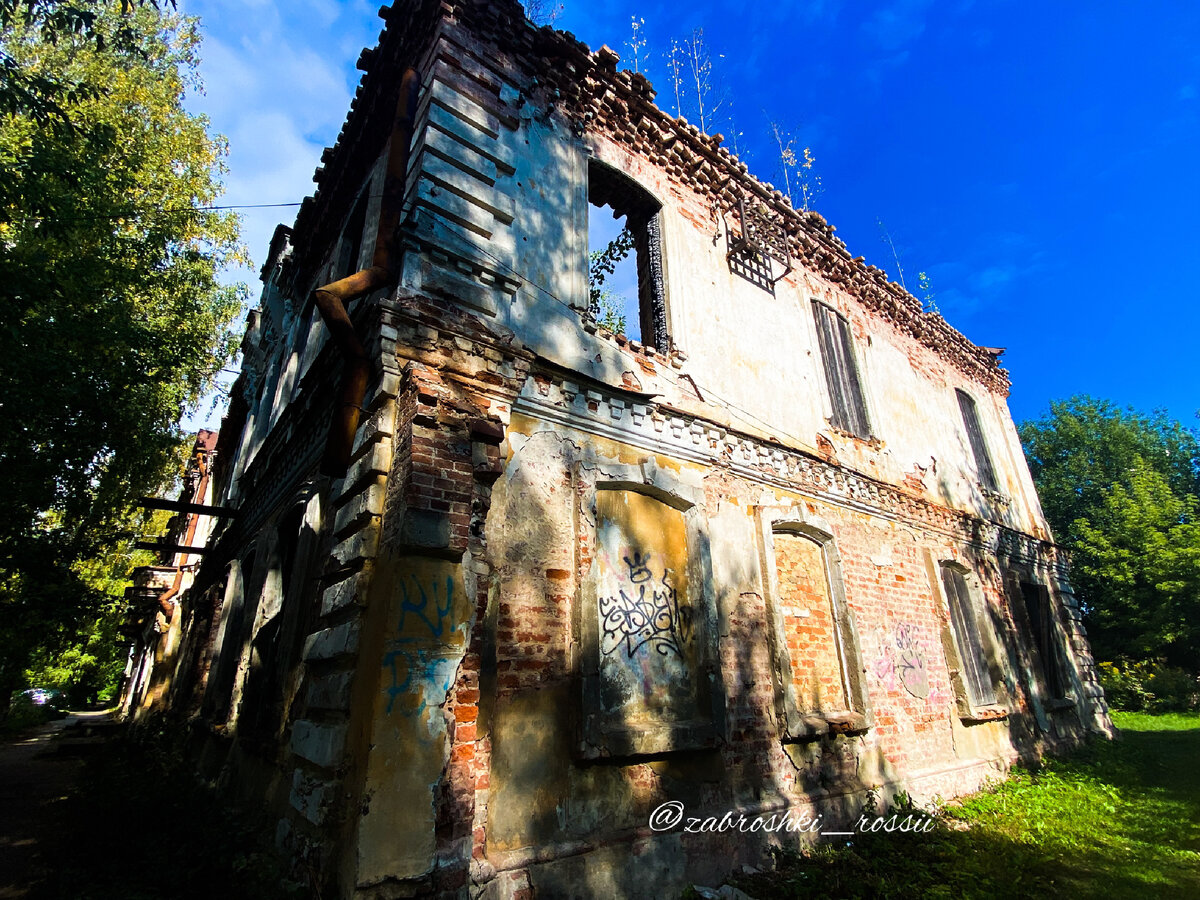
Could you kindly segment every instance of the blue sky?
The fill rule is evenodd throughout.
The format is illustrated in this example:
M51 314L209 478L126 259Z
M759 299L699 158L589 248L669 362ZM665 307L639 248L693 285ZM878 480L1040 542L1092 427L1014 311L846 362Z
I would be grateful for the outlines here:
M881 241L880 221L898 249L907 287L917 294L917 273L927 272L936 305L953 325L979 344L1004 348L1014 384L1010 404L1017 421L1043 414L1050 400L1085 392L1144 410L1162 407L1188 425L1197 425L1200 292L1192 272L1200 258L1200 3L1165 0L1021 3L1004 0L912 0L754 4L713 2L567 3L556 23L594 48L607 43L632 65L630 18L643 18L646 46L639 51L662 106L674 112L674 96L664 57L672 42L703 28L718 93L727 97L712 131L736 133L743 158L761 179L783 185L768 128L772 120L811 149L823 189L812 205L836 227L850 250L898 277L891 249ZM203 19L205 95L191 101L231 143L226 203L249 204L297 201L312 190L311 176L323 147L335 140L359 76L353 63L380 31L379 0L180 0L180 8ZM244 231L253 256L260 259L276 221L292 221L294 210L246 210Z

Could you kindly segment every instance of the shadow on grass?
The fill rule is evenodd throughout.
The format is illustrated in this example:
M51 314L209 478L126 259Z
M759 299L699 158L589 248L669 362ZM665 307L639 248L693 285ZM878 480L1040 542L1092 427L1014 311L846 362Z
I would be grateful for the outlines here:
M787 897L902 898L934 897L1009 898L1041 896L1125 898L1200 897L1200 716L1155 721L1155 717L1117 717L1123 736L1116 742L1095 742L1068 759L1049 762L1036 771L1017 769L1006 783L946 808L935 831L925 834L862 834L840 844L780 857L777 872L741 879L738 886L762 900Z

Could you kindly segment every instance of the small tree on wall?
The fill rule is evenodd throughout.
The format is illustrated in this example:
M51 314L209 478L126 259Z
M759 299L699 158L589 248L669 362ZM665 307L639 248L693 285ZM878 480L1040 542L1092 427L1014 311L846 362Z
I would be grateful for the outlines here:
M523 4L527 18L533 24L541 26L552 25L564 11L563 3L552 0L526 0Z
M619 234L602 249L593 251L589 254L589 312L601 326L617 334L625 333L627 322L622 310L621 297L604 285L613 275L618 264L626 259L635 246L633 234L626 225Z

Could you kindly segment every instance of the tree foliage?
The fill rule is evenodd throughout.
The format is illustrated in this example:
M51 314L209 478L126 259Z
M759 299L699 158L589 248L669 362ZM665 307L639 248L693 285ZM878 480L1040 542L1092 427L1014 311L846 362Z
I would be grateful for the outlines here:
M0 31L7 33L14 28L35 31L44 43L55 44L61 38L83 38L96 41L101 48L106 41L115 39L124 50L137 46L137 32L132 28L98 29L97 24L103 11L114 7L126 14L145 2L158 9L160 0L0 0ZM88 90L88 85L74 83L54 71L32 71L10 53L6 42L0 49L0 113L22 112L33 117L44 126L70 125L61 100ZM161 0L173 9L176 0Z
M220 286L216 273L241 253L236 217L210 208L219 194L225 146L207 133L207 121L183 110L184 92L198 85L196 23L161 13L147 4L121 14L120 4L104 4L84 32L47 32L43 22L19 9L4 19L0 51L31 82L42 84L70 127L45 127L38 109L16 105L0 112L0 297L7 314L0 330L0 563L0 706L35 646L67 638L76 624L96 612L107 594L84 570L130 534L130 501L174 475L181 435L177 423L183 411L197 400L235 348L230 325L240 309L243 289Z
M1084 396L1051 404L1050 414L1040 421L1023 423L1020 432L1046 516L1059 541L1071 550L1071 577L1082 602L1093 648L1102 659L1164 660L1200 672L1200 488L1200 443L1195 432L1157 412L1149 417Z
M589 312L601 325L616 334L624 334L626 327L626 319L623 313L624 299L606 286L606 281L615 274L617 266L634 250L635 244L633 234L627 226L602 249L592 251L589 255Z

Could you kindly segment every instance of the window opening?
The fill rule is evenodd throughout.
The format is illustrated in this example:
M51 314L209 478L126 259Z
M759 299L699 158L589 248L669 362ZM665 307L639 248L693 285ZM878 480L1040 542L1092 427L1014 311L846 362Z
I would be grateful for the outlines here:
M949 605L959 659L971 706L987 706L996 703L996 697L983 646L975 603L964 573L958 569L948 565L942 565L943 583Z
M251 585L250 580L254 573L256 562L256 552L252 550L240 563L233 566L230 575L228 602L223 610L218 639L217 655L210 678L204 703L214 722L224 721L228 716L244 639L247 597L251 595Z
M975 460L980 480L984 487L994 491L998 489L995 473L984 438L975 401L970 395L961 390L956 390L957 397L962 417Z
M831 423L835 427L865 439L871 437L861 382L855 361L849 324L846 318L833 309L815 301L813 305L822 359L832 407Z
M1022 582L1020 586L1023 600L1033 632L1034 642L1040 662L1044 682L1051 699L1065 698L1065 690L1060 661L1059 646L1054 631L1051 604L1048 590L1042 585Z
M367 196L365 192L358 200L352 210L343 231L340 243L337 265L333 274L334 281L356 273L359 269L359 263L365 226Z
M661 206L652 196L624 174L595 161L589 161L589 311L602 326L664 352L669 350L661 246Z

